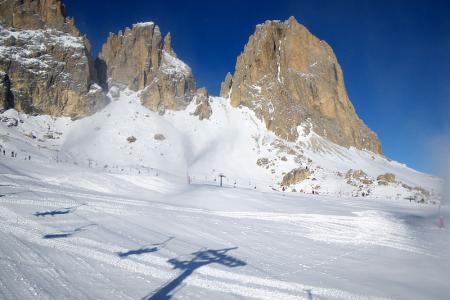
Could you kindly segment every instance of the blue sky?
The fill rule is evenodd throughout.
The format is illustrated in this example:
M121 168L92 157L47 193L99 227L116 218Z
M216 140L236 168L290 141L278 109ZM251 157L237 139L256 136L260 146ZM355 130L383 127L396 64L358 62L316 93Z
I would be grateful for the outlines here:
M385 0L295 1L280 0L274 1L238 1L234 0L220 1L135 1L65 0L69 15L75 17L78 28L89 37L95 53L99 51L109 32L116 32L139 21L153 21L160 26L162 33L171 32L173 47L179 57L191 66L199 86L206 86L212 95L217 95L221 82L228 71L233 72L236 59L257 24L270 19L284 20L292 15L318 37L325 40L332 46L343 69L347 90L359 116L378 134L387 156L422 171L436 173L438 169L433 148L434 144L450 138L450 1L433 0L423 1Z

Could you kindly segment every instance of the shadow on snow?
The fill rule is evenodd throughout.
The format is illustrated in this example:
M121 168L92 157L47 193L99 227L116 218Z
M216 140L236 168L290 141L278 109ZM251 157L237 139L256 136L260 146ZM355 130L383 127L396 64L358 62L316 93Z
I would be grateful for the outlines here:
M141 254L155 252L159 250L159 248L157 247L151 247L153 248L145 247L147 248L142 248L134 250L130 250L125 252L118 252L117 255L122 258L125 258L131 255L139 255Z
M58 215L62 215L67 214L74 211L79 207L84 205L86 204L82 204L77 206L66 208L62 208L64 209L50 211L40 212L35 212L33 215L37 217L53 216Z
M142 299L153 300L164 300L172 298L177 288L180 288L184 280L192 274L196 270L206 265L213 264L217 264L232 268L237 267L245 266L246 262L227 254L229 251L237 249L236 247L214 250L207 249L195 252L191 254L192 258L187 260L171 259L167 261L173 266L173 269L179 269L182 271L178 276L155 291L150 295Z
M131 255L139 255L147 253L155 252L165 247L167 243L173 239L175 238L173 237L169 237L168 239L160 243L150 245L155 247L142 247L138 249L133 250L129 250L125 252L117 252L117 255L122 258L125 258Z
M47 234L42 237L45 239L53 239L70 237L77 233L81 232L86 230L87 227L94 226L98 224L90 224L88 225L82 226L70 231L64 231L61 233L57 233Z

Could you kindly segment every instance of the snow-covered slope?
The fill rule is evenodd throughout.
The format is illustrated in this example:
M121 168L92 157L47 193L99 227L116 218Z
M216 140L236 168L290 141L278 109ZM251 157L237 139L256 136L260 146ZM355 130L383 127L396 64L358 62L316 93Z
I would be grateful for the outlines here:
M339 147L307 131L307 124L298 130L303 133L296 143L288 143L275 137L247 108L231 108L228 99L211 97L212 116L207 121L193 115L194 104L179 112L166 111L162 116L142 107L135 92L113 89L110 94L111 103L100 112L79 120L20 114L10 109L0 116L0 299L290 299L445 299L450 292L447 277L450 266L448 228L439 228L439 215L448 220L449 208L445 204L439 211L437 205L424 205L402 199L418 191L404 186L419 186L433 192L429 201L437 200L440 180L368 152ZM301 167L313 173L306 180L290 187L286 193L280 193L280 182L286 172ZM383 173L394 173L398 182L379 185L374 178ZM223 188L217 187L221 172L225 175ZM360 197L361 193L369 191L369 197ZM365 174L347 171L364 170Z
M446 299L450 291L448 280L450 244L448 228L438 228L437 207L395 200L322 196L265 191L243 188L220 188L215 184L187 184L185 178L164 173L139 174L134 170L105 170L46 160L53 152L41 148L43 155L38 157L37 151L32 153L31 161L22 159L23 151L16 158L0 157L0 299L261 299L265 300L280 299L299 300L310 299ZM26 143L15 143L20 151L31 150ZM448 219L449 211L445 205L440 212ZM64 122L57 120L56 125L64 126ZM17 142L17 136L7 143Z
M232 108L227 98L211 97L212 116L208 119L199 121L193 114L196 105L192 102L185 111L168 111L162 116L143 107L140 103L138 94L129 90L119 90L115 87L109 95L112 101L106 108L92 116L74 121L67 118L54 118L47 116L28 116L11 110L2 114L1 131L1 143L8 151L16 149L21 157L29 154L44 161L58 161L86 165L109 172L133 172L137 173L166 172L198 182L215 182L221 173L225 175L224 181L225 185L264 190L281 190L280 185L284 175L296 168L307 168L312 174L304 181L291 185L287 191L345 196L367 195L374 197L405 199L411 197L434 201L439 199L440 179L413 170L404 165L367 151L345 148L332 143L308 130L308 123L298 127L300 137L296 143L290 143L278 138L266 129L263 123L247 108ZM395 181L386 185L379 184L376 178L385 173L395 174ZM363 170L362 176L353 175L355 170ZM8 126L9 122L16 122L17 126Z

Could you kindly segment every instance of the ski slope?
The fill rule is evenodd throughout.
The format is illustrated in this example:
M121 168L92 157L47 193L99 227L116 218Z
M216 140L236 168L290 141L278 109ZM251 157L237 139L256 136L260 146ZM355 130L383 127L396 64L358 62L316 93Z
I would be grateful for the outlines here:
M14 149L23 157L31 154L43 163L59 161L87 166L112 172L123 171L148 174L152 170L159 170L179 176L189 176L198 181L211 182L217 179L219 174L225 174L225 185L246 188L256 188L262 190L281 190L280 186L283 176L295 168L310 168L312 175L302 182L290 186L288 190L310 194L314 190L320 194L339 196L360 196L363 192L373 198L386 198L402 200L409 197L424 198L429 202L438 202L442 196L440 189L443 181L435 177L412 170L405 165L367 151L341 147L326 140L307 129L308 122L296 129L301 135L295 143L282 140L266 129L264 124L246 107L232 108L227 98L210 97L212 114L209 120L199 120L193 114L196 108L194 100L184 111L168 111L163 115L150 111L141 105L138 92L112 87L109 94L111 102L106 108L92 116L73 121L67 118L53 118L49 116L29 116L10 110L2 114L0 144L9 151ZM370 184L362 184L359 180L350 185L345 175L351 170L361 170L366 173ZM388 185L378 185L376 177L390 172L396 176L396 182ZM424 188L430 195L417 195ZM14 119L18 126L8 126Z
M149 111L140 104L137 93L127 90L116 90L108 95L112 102L100 112L79 120L46 116L29 116L10 110L0 115L0 288L0 299L446 299L449 294L450 247L449 228L438 228L439 206L441 180L369 152L337 146L312 133L302 134L296 144L277 139L247 108L232 108L227 99L211 97L212 113L210 120L198 120L191 105L184 111L159 114ZM299 166L310 168L314 175L282 193L279 186L283 174ZM362 169L373 182L362 187L371 191L369 197L360 197L361 186L349 184L343 176L349 169ZM427 205L405 200L414 193L401 185L425 187L431 194ZM378 186L376 176L389 172L396 175L397 182ZM443 204L441 214L448 221L450 208ZM224 187L219 187L218 174L225 174ZM256 164L260 158L267 158L268 164ZM321 192L311 195L313 188Z
M448 281L450 244L448 228L437 228L437 210L436 206L390 200L373 201L367 198L335 198L330 196L310 195L225 187L209 184L186 184L185 178L168 174L144 175L111 173L65 163L43 165L38 162L1 158L0 181L2 195L0 202L0 299L238 299L360 299L445 299L450 292ZM448 216L448 206L442 210Z

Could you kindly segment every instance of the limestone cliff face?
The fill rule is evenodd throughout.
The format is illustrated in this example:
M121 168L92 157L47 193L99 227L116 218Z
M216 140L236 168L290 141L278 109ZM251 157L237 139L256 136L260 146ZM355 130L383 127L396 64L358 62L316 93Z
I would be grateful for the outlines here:
M235 107L242 105L249 107L265 122L267 127L281 137L293 141L302 133L296 130L300 125L310 124L314 132L338 144L346 147L353 146L360 149L366 149L378 153L382 153L381 145L377 137L358 117L352 104L349 99L345 88L342 70L330 46L313 35L292 17L285 22L269 21L257 26L255 33L251 36L241 55L237 59L234 76L228 75L221 87L221 96L230 98L231 104Z
M199 100L203 95L198 95L195 82L190 67L178 59L171 46L171 38L170 33L165 37L163 42L159 27L151 22L135 24L132 29L127 28L117 34L111 34L104 45L96 63L99 76L104 87L109 83L123 85L135 91L141 91L140 95L143 105L152 110L163 114L166 109L175 110L183 110L197 96ZM200 101L201 105L205 105L205 101Z
M6 27L12 27L20 29L41 29L46 26L78 37L80 34L74 23L74 20L66 16L66 10L64 4L59 0L25 0L19 1L15 0L5 0L0 3L0 18Z
M13 0L7 0L0 3L0 57L1 91L0 100L2 109L14 108L19 111L32 114L47 114L57 116L63 115L76 118L88 115L103 107L107 102L100 87L94 83L96 76L90 54L90 46L86 38L81 37L72 20L66 17L64 6L61 1L53 0L25 0L21 1Z

